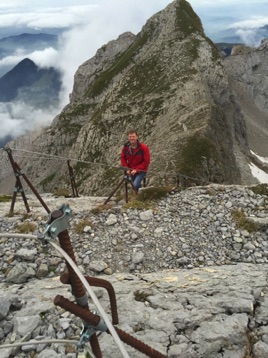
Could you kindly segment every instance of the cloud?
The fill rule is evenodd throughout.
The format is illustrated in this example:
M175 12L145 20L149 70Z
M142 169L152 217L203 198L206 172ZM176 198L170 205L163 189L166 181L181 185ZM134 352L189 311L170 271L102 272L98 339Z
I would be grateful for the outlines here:
M232 23L228 28L230 29L234 29L236 34L237 35L241 38L242 42L251 46L259 46L260 43L263 38L267 37L268 31L263 27L268 25L268 16L256 16L249 19Z
M266 25L268 25L268 16L264 17L254 17L250 19L245 20L236 22L230 25L229 24L229 28L238 29L257 29L262 27Z
M96 6L92 5L86 6L74 6L67 8L52 8L42 9L42 11L23 13L23 14L18 12L16 13L0 14L0 27L18 27L25 26L29 28L37 29L48 28L65 28L77 25L83 21L89 16L91 12Z
M60 37L60 43L57 50L50 48L40 51L35 51L31 53L19 49L11 56L4 58L0 61L0 67L5 68L9 66L13 67L23 59L27 57L33 61L40 67L47 67L52 66L60 70L63 74L63 91L61 95L62 102L59 108L46 112L34 109L21 102L9 103L0 103L0 123L1 129L0 138L9 135L18 136L40 126L49 125L53 119L69 101L69 94L72 90L75 72L82 63L94 56L97 50L109 41L115 39L125 31L139 32L148 18L171 2L170 0L146 0L146 4L143 0L113 0L100 0L93 4L83 5L41 8L34 11L19 12L27 2L20 1L18 5L6 13L0 12L0 27L27 27L41 30L58 27L69 28ZM43 2L48 4L47 0ZM40 5L39 1L35 3Z
M52 120L58 112L58 109L48 110L47 111L35 109L30 106L27 106L25 103L17 101L18 102L0 103L0 122L1 132L0 139L10 135L14 138L25 133L44 126L51 122Z
M257 20L258 18L261 25L261 18L264 19L263 14L268 14L268 5L267 0L242 0L218 0L219 1L206 0L202 1L198 0L189 0L194 10L202 20L204 28L208 36L214 41L221 41L226 35L228 29L229 29L229 33L228 37L238 36L249 45L253 45L252 40L256 46L261 41L259 40L265 37L265 34L256 36L252 31L249 35L238 30L246 31L250 28L243 28L234 28L239 24L243 25L254 23L257 25ZM254 14L255 18L252 18Z
M49 47L44 50L40 51L28 52L22 49L17 49L15 53L13 55L7 56L1 59L0 62L0 67L4 66L6 67L10 67L10 68L15 66L21 61L26 58L29 58L34 62L40 67L52 67L50 66L56 67L57 61L59 55L57 51L53 47Z

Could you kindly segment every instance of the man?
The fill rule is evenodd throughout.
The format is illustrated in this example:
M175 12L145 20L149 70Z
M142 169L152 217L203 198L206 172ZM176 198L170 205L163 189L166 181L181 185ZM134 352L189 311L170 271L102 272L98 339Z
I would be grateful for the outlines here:
M134 130L130 130L128 133L128 142L124 146L121 153L121 165L130 169L126 171L129 176L130 174L135 189L138 191L141 186L142 181L146 175L150 162L150 153L148 147L143 143L138 140L138 133Z

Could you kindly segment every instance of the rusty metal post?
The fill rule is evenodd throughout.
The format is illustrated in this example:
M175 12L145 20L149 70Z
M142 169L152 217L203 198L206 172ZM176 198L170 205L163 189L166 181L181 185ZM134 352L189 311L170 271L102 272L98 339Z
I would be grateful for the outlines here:
M71 165L70 164L70 160L67 160L67 164L69 173L70 181L71 181L71 185L73 197L79 197L78 192L75 180L73 169Z
M59 306L74 314L92 326L96 327L96 331L98 330L101 319L102 318L98 315L89 311L88 302L84 300L86 293L81 281L72 267L66 259L66 264L69 272L61 275L61 281L64 283L71 283L72 291L76 299L77 304L74 303L60 295L57 295L54 300L55 305ZM114 327L122 341L143 353L152 358L166 358L168 357L152 348L146 344L118 328ZM112 285L104 280L100 279L92 278L85 276L88 282L96 286L106 288L109 294L113 317L113 324L118 322L117 309L115 298L115 294ZM67 229L62 230L58 235L60 245L65 252L70 256L72 260L76 263L74 252ZM97 358L102 358L98 340L95 332L90 338L90 341L93 352ZM59 219L63 214L63 210L56 210L51 215L51 223L55 220ZM105 327L107 333L111 332Z
M127 204L129 200L128 193L128 180L126 172L125 172L124 176L125 182L125 201Z
M57 295L54 301L55 305L59 306L84 320L95 327L99 324L100 318L98 315L92 313L84 307L80 307L67 299L60 295ZM116 327L114 327L119 337L122 341L143 353L149 357L154 358L167 358L167 356L157 351L141 341L122 330ZM108 329L106 333L110 333Z
M115 329L118 334L118 335L122 341L129 345L148 356L148 357L155 358L167 358L167 356L157 351L141 341L127 333L120 329L116 327L115 328Z
M10 209L10 213L14 213L15 201L16 201L17 193L20 192L22 196L27 212L28 214L30 211L30 210L25 193L20 180L19 176L20 174L18 173L14 175L17 175L15 187L13 193L11 205Z
M13 158L11 149L9 148L5 148L3 149L7 152L11 165L16 178L16 182L15 187L13 194L10 210L10 213L13 213L17 194L17 192L20 192L22 196L24 203L25 206L28 213L30 212L30 210L25 193L20 179L21 172L20 171L16 166L16 164Z
M123 178L113 190L109 195L107 199L105 200L104 205L105 205L109 202L111 198L120 187L124 182L126 180Z
M50 213L50 210L45 203L35 188L25 174L25 173L21 172L21 168L15 161L15 166L17 169L21 174L23 178L28 185L39 201L47 212L48 213Z
M84 276L90 285L90 286L99 287L106 289L108 293L110 302L112 319L112 322L114 325L119 323L117 307L116 297L114 289L111 283L110 282L103 279L98 278L89 276ZM64 272L60 277L60 281L64 284L70 284L70 276L68 272Z
M86 309L90 312L88 304L87 296L83 285L81 281L69 263L66 260L66 265L69 273L71 288L72 286L72 292L76 299L78 305ZM67 229L58 234L58 236L60 245L65 252L70 256L72 260L76 263L76 261L72 245L69 234ZM102 358L102 355L99 344L98 339L96 334L93 334L90 338L90 342L92 349L93 353L95 354L96 358ZM64 213L60 210L56 210L51 213L51 222L61 217Z

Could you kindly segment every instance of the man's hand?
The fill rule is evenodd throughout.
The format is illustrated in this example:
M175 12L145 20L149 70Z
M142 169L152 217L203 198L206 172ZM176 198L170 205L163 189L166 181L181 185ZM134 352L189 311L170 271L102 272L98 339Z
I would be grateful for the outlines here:
M132 175L132 176L136 174L137 172L138 171L134 169L130 171L130 175Z

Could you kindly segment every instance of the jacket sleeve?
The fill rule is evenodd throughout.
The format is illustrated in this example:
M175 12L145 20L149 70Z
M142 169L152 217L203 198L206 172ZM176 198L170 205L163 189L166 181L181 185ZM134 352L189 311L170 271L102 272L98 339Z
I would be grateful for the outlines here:
M150 163L150 153L149 149L147 145L143 144L142 146L143 152L143 162L138 165L137 165L135 169L139 171L147 171Z
M125 154L125 147L123 147L121 153L120 159L121 163L122 166L127 167L128 167L128 165Z

